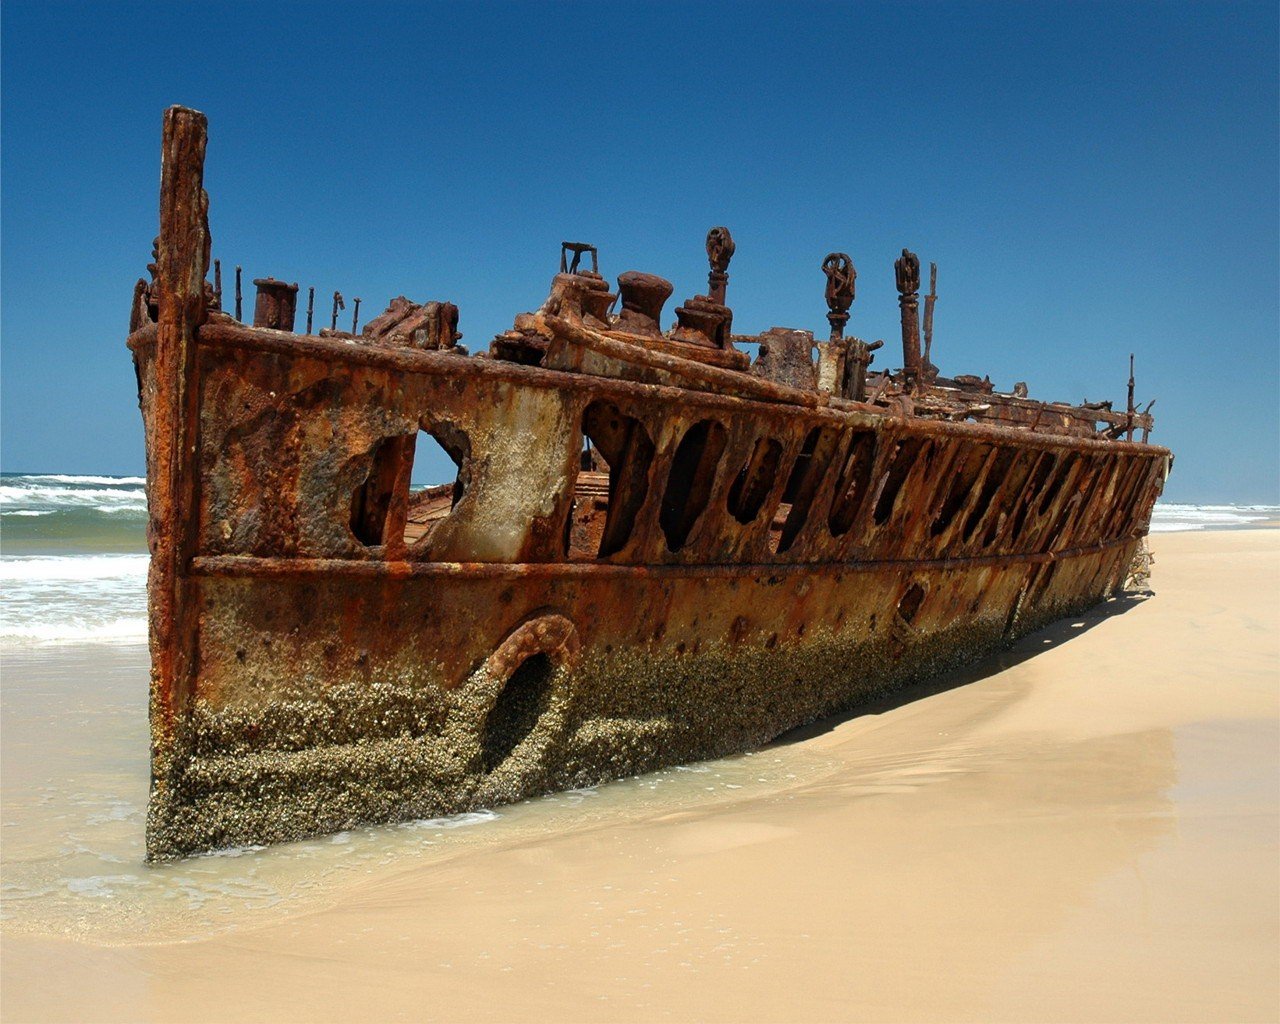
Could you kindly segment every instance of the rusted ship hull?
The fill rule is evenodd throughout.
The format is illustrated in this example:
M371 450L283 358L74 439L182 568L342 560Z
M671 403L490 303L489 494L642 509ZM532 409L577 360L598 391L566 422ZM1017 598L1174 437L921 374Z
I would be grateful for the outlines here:
M1164 448L1027 427L929 418L823 396L667 354L665 342L639 356L562 309L529 320L547 341L538 365L245 326L206 306L207 232L199 175L204 120L169 111L155 317L137 316L131 337L146 428L152 548L151 598L153 777L147 849L155 859L231 844L280 841L370 823L446 814L752 748L789 728L979 657L1042 625L1101 601L1124 583L1170 463ZM457 483L424 495L410 491L414 440L424 430L458 463Z
M1007 435L1006 430L807 410L443 355L353 350L339 341L284 338L229 326L210 326L197 333L199 512L195 553L182 577L194 633L181 640L195 667L195 692L161 691L173 728L161 735L149 837L154 857L243 842L278 841L369 822L459 811L756 746L792 726L985 654L1032 628L1101 600L1122 582L1163 473L1163 458L1149 446ZM373 475L381 444L446 424L472 443L467 494L433 532L391 558L385 544L363 545L351 534L351 496ZM562 561L588 411L602 404L640 425L653 443L630 533L611 563ZM677 449L691 427L709 420L723 426L726 443L684 546L672 552L660 516ZM749 524L730 513L730 493L762 436L779 441L781 453ZM149 429L167 390L155 379L154 328L135 335ZM538 654L547 661L509 709L498 702L515 670ZM408 505L388 508L387 539L406 533ZM807 490L809 507L781 553L782 532ZM506 530L494 531L482 511L504 503ZM536 438L539 459L521 449Z
M365 823L404 820L480 808L757 747L787 729L980 657L1036 626L1098 602L1124 572L1135 546L1129 542L1056 561L1055 577L1014 615L1025 585L1045 569L1015 564L979 569L876 566L737 570L712 577L675 567L657 572L626 568L596 579L560 566L507 567L485 574L429 563L408 577L294 566L266 587L254 566L202 566L198 600L219 610L217 625L199 632L206 685L165 754L175 762L172 782L157 789L151 811L150 845L153 857L234 844L285 841ZM517 657L545 652L548 674L522 695L533 707L499 706ZM438 651L462 639L480 667L449 687L435 663ZM909 624L899 610L900 593L916 584L932 595ZM503 633L502 621L532 626ZM955 606L986 609L957 616ZM785 615L760 613L780 604Z

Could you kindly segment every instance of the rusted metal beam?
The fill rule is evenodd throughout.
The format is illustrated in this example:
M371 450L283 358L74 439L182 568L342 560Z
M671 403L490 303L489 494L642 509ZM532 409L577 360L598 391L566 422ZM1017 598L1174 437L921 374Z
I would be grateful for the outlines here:
M155 391L143 399L150 407L153 427L148 433L148 543L151 554L148 585L150 635L153 669L153 708L169 729L190 695L195 669L194 655L184 639L192 633L194 613L185 579L185 568L196 552L196 518L184 513L199 506L199 467L192 454L198 449L199 389L196 384L197 330L206 317L204 284L210 243L203 175L208 123L203 113L173 106L164 115L159 238L156 285L158 310L151 375Z
M229 555L197 557L192 563L191 572L205 576L275 577L339 575L382 578L437 577L472 577L488 579L545 578L549 577L596 578L621 577L726 578L756 575L782 576L813 574L814 563L748 563L728 565L687 564L643 565L562 562L522 563L477 562L463 563L307 558L296 559ZM945 571L1041 564L1109 552L1132 542L1133 536L1125 535L1096 544L1055 551L959 558L854 560L831 568L831 572L876 573L907 568Z

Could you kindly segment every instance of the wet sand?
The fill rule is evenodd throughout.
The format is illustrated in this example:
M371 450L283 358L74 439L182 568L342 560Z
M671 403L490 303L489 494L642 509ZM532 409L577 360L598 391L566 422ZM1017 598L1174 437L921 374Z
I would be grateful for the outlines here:
M5 660L3 756L5 916L0 965L0 1011L5 1021L497 1020L618 1021L1037 1020L1276 1021L1280 1008L1280 530L1157 535L1154 599L1124 599L1048 629L973 670L838 722L819 723L758 753L531 802L486 816L392 828L150 869L137 862L145 787L144 654L136 649L65 650Z

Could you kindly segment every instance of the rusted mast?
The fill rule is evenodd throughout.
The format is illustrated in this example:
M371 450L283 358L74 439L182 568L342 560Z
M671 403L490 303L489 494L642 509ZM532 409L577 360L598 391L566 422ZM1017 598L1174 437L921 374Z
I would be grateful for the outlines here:
M1134 354L1130 353L1127 396L1127 441L1132 441L1134 433L1135 395L1134 360Z
M196 332L206 316L205 277L209 263L208 198L203 188L203 167L207 137L207 120L201 112L174 106L164 112L160 226L157 267L158 319L154 358L153 428L149 433L148 539L151 556L149 575L153 726L172 742L174 716L189 697L195 670L194 651L187 641L196 631L186 568L195 552L198 518L190 511L199 508L197 462L193 456L199 419L199 396L196 384ZM152 764L153 786L166 786L164 764Z
M917 255L904 248L901 257L895 261L896 286L900 296L901 322L904 366L903 370L908 386L915 386L920 380L921 358L918 310L918 292L920 280L920 264Z
M925 298L924 321L924 347L923 364L924 370L932 378L936 369L933 365L931 359L934 308L937 300L936 287L937 267L936 263L930 262L930 292Z

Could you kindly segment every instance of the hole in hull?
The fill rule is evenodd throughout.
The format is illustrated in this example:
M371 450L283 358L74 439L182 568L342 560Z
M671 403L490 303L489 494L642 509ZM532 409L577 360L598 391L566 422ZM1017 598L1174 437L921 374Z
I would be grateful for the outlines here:
M925 438L909 438L900 442L893 457L886 482L877 501L873 516L876 526L882 526L889 520L900 492L911 470L926 444Z
M925 591L919 583L913 583L903 595L898 604L898 613L906 623L911 623L917 615L925 596Z
M443 422L419 431L414 439L415 449L412 458L413 477L429 485L416 487L409 492L405 542L411 545L428 536L440 522L452 512L466 492L470 476L470 440L466 433L451 423ZM429 483L446 480L451 475L452 482Z
M659 516L659 523L665 535L669 551L676 552L685 545L694 526L708 504L717 469L726 443L726 430L716 421L704 420L693 425L685 432L674 454Z
M528 658L514 671L505 684L486 720L481 740L482 763L485 773L492 772L504 763L533 731L549 703L551 681L554 673L554 666L546 654L540 653Z
M413 435L383 439L374 450L369 471L365 479L353 492L349 525L353 535L362 545L373 546L383 544L388 515L399 481L407 478L407 468L403 464L405 457L412 458Z
M832 430L815 427L810 430L789 476L779 511L786 510L785 518L774 548L774 553L784 553L793 546L807 522L809 513L831 462L838 434Z
M655 449L647 431L639 421L622 413L614 403L596 401L589 405L583 414L583 431L608 469L606 520L601 533L598 551L599 557L607 557L623 549L630 540L637 516L648 492L648 475Z
M973 487L989 455L990 449L988 445L974 445L969 450L954 473L945 498L937 516L931 526L931 534L936 537L945 532L950 526L969 498Z
M727 498L729 511L740 524L747 525L755 520L774 485L782 451L781 443L774 438L759 438L748 461L739 473L731 487Z
M1003 483L1016 454L1014 450L1007 448L999 448L991 462L977 501L966 520L963 532L963 539L966 543L971 540L979 526L983 521L999 488Z
M869 432L854 435L840 476L836 483L836 492L838 496L833 504L829 518L829 527L833 536L842 536L851 528L864 501L869 485L875 457L876 445L875 434Z

